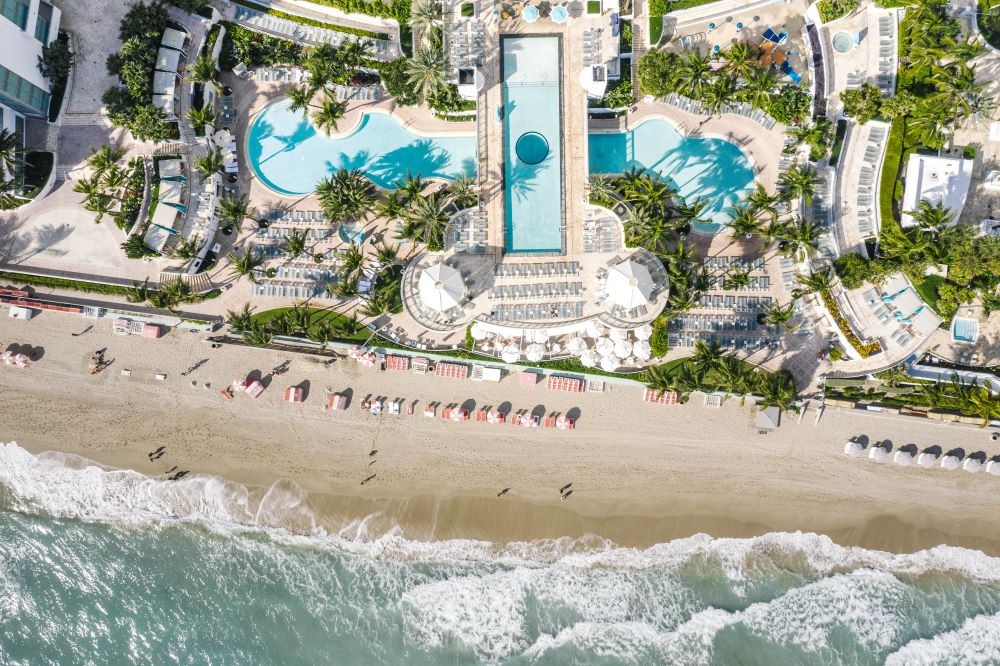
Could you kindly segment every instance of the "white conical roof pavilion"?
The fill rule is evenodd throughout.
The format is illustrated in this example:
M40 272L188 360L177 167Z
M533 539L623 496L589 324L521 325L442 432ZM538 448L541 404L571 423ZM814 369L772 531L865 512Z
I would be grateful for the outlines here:
M634 260L628 259L614 266L609 269L605 289L611 302L622 307L629 309L648 304L655 286L647 268Z
M418 280L418 290L420 298L424 305L431 309L443 312L459 305L465 289L464 282L459 271L443 263L437 263L423 270Z

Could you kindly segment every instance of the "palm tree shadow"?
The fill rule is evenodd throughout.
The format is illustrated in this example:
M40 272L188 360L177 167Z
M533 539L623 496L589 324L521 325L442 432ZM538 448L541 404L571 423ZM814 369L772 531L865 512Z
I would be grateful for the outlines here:
M262 157L263 143L257 143L250 147L250 157L259 165L263 164L280 154L294 151L300 144L316 135L316 131L313 125L304 116L290 134L283 135L269 134L279 145L279 148L266 157Z
M418 175L424 178L439 177L451 177L446 170L450 165L451 159L449 153L438 147L429 139L422 139L391 151L378 158L376 162L369 167L367 174L378 186L389 189L395 183L405 178L407 174Z
M366 170L366 169L371 160L371 153L365 149L352 156L342 152L339 155L336 160L327 160L325 163L326 168L329 173L334 173L340 169L355 170L353 169Z

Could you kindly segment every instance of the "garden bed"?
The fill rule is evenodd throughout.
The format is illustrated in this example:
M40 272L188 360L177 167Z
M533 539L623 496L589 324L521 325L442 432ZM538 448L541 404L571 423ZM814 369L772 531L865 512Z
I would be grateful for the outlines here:
M878 342L867 344L863 343L856 335L845 318L842 314L836 301L828 290L823 290L819 292L824 304L836 322L843 335L862 358L868 358L881 352L882 348Z

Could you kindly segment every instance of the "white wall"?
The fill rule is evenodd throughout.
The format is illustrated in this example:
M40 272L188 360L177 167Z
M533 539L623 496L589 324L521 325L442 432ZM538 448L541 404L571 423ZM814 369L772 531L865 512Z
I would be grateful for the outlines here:
M35 25L38 13L39 0L32 0L28 15L26 29L22 31L18 26L4 17L0 17L0 64L6 67L46 92L51 92L49 83L39 72L37 62L42 50L42 44L34 37ZM49 39L54 40L58 34L60 15L59 9L53 6L53 11Z

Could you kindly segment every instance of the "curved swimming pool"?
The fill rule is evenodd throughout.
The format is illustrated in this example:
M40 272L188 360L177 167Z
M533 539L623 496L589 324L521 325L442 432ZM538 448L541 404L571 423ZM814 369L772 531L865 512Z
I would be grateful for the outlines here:
M364 113L358 126L349 135L331 137L317 130L302 113L289 111L287 99L262 109L249 127L247 147L249 162L257 178L271 189L288 196L311 193L320 179L341 168L361 169L378 187L392 188L409 173L430 177L454 178L475 175L475 137L471 135L438 136L430 137L414 134L389 115L382 113Z
M669 181L685 200L690 202L699 197L709 202L702 216L712 223L698 226L702 231L714 232L729 221L727 210L740 201L753 186L754 172L749 160L737 146L728 140L716 138L685 137L667 120L652 118L625 132L603 133L591 133L589 139L589 170L595 174L620 174L633 167L656 172Z

